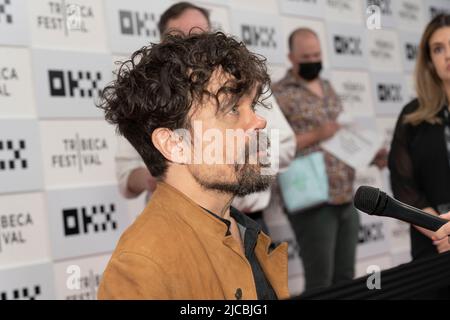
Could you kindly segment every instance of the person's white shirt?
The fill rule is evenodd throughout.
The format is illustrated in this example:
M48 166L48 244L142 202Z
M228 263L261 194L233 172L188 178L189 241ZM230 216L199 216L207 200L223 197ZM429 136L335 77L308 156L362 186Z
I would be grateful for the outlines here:
M267 122L266 128L268 131L272 129L278 129L280 142L279 147L279 172L286 170L292 160L294 159L296 150L296 139L294 133L280 109L272 94L266 99L266 103L271 105L271 108L257 108L257 113L264 117ZM118 136L117 152L115 157L116 167L116 174L118 179L120 192L126 198L134 198L139 195L130 192L127 186L130 173L135 169L145 167L144 163L138 152L134 148L123 136ZM234 199L233 206L243 212L253 212L262 210L267 207L270 201L271 193L271 189L264 191L251 194L244 197L238 197Z

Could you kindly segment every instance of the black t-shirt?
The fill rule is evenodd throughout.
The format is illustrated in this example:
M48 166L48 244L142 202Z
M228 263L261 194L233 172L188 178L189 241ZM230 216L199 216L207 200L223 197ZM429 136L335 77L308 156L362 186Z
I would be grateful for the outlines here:
M396 199L420 209L431 207L439 212L450 203L450 168L445 136L444 132L446 123L444 114L445 106L438 115L442 120L442 124L431 124L427 122L423 122L415 126L404 123L404 116L417 110L419 104L417 98L405 106L400 115L396 125L389 155L389 163L391 186ZM431 240L411 226L411 250L413 260L438 253Z

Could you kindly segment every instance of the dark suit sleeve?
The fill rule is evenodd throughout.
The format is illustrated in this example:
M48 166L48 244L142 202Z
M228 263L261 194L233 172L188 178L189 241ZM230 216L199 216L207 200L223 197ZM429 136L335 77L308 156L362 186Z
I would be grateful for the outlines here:
M412 125L404 123L404 116L412 112L419 106L416 99L404 108L397 121L391 145L388 162L390 173L390 177L391 187L395 198L405 203L420 209L431 206L420 189L414 173L414 169L408 144L412 136Z

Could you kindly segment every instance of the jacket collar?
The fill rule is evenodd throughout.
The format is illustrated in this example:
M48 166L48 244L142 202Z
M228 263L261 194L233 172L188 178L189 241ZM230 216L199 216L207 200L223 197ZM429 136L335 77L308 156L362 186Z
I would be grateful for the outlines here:
M159 181L157 187L150 200L164 208L169 212L177 214L182 220L193 228L196 233L212 236L217 238L219 235L226 236L228 228L226 224L221 221L207 212L190 198L182 192L169 184Z
M207 212L191 199L183 193L177 189L164 182L159 182L158 186L152 196L151 201L163 208L169 213L176 214L199 235L204 235L198 238L205 244L205 248L212 248L207 244L211 241L218 241L229 247L238 254L240 254L231 235L227 235L228 225ZM287 286L288 280L288 266L287 243L282 243L269 253L269 248L271 243L271 239L261 231L258 236L258 240L255 249L255 253L260 264L268 280L271 284L275 292L280 299L289 297L289 291ZM245 219L249 223L256 223L250 218L241 213L240 219Z

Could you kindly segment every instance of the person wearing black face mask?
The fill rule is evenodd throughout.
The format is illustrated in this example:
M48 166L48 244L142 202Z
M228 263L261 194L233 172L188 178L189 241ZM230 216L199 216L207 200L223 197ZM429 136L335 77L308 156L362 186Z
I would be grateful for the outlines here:
M293 66L280 81L274 84L272 89L279 105L295 133L297 140L297 157L306 157L316 152L321 152L325 161L329 192L328 201L320 206L307 209L299 213L287 215L297 239L305 272L305 291L326 287L342 281L350 280L354 277L355 254L358 237L359 219L352 205L353 186L355 173L353 169L321 148L319 143L330 138L340 129L336 120L342 109L341 101L328 81L320 78L320 74L322 67L320 42L316 34L312 29L300 28L291 33L289 40L289 58ZM377 165L381 167L383 163L377 161Z
M298 75L303 79L307 81L312 81L318 78L320 73L322 69L322 62L320 61L318 62L303 62L299 63L298 68Z

